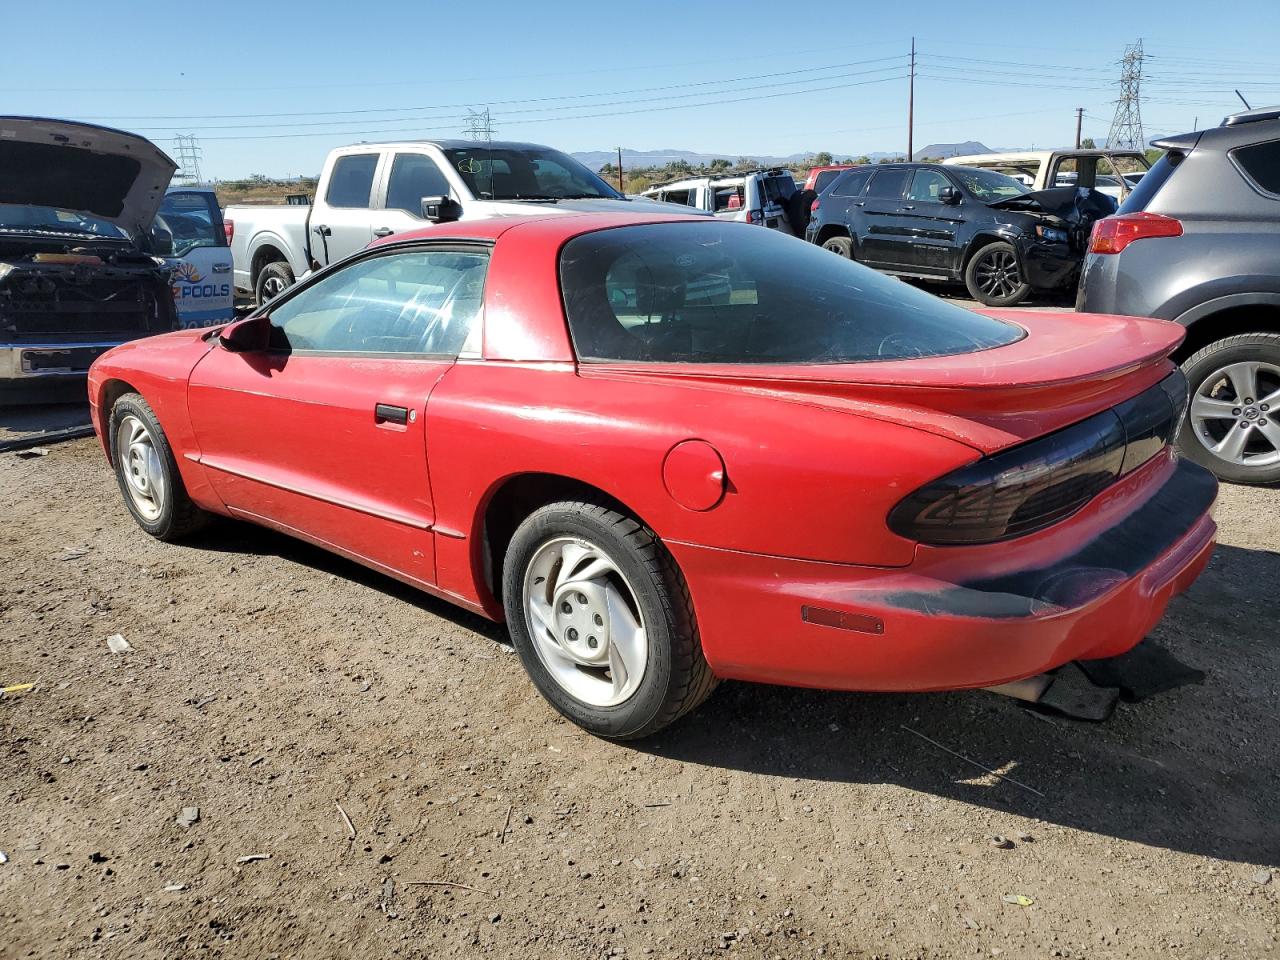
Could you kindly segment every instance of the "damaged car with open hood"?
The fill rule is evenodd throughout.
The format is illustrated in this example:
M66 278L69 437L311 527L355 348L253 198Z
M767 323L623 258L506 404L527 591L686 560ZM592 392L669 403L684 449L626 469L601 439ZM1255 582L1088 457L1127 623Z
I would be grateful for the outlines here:
M176 315L171 288L171 266L164 256L164 236L153 229L155 217L177 165L149 140L126 132L83 123L29 117L0 117L0 386L22 387L33 383L84 378L93 359L116 344L176 328Z
M1032 191L1016 179L997 172L969 167L921 163L897 163L853 168L836 179L814 201L806 239L840 255L894 275L930 280L963 281L973 298L989 306L1006 307L1020 303L1034 292L1070 291L1077 281L1093 222L1116 211L1115 199L1087 184Z

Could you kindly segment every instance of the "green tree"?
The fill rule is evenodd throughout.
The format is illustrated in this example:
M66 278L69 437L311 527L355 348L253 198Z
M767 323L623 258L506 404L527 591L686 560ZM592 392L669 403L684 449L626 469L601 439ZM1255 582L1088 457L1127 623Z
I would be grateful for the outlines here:
M830 166L833 162L833 157L832 153L825 151L817 153L814 157L814 161L813 165L818 166Z
M1081 149L1097 149L1095 139L1086 137L1081 140Z

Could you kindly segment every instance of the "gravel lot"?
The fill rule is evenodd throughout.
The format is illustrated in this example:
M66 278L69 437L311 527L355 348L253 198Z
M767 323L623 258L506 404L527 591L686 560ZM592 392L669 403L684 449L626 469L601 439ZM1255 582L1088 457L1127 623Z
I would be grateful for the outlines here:
M1258 957L1277 953L1280 834L1277 626L1280 621L1280 494L1225 487L1218 507L1222 544L1209 570L1159 627L1154 638L1208 679L1119 709L1105 725L1040 717L994 694L857 695L726 684L695 714L650 742L625 746L594 740L562 721L537 697L497 628L353 565L274 534L226 522L188 546L157 544L134 527L94 440L56 445L46 457L0 456L0 685L34 681L35 689L0 699L0 851L0 957L688 957L727 954L749 957ZM983 773L903 730L904 725L1035 788L1043 797ZM106 639L119 632L134 650L113 654Z

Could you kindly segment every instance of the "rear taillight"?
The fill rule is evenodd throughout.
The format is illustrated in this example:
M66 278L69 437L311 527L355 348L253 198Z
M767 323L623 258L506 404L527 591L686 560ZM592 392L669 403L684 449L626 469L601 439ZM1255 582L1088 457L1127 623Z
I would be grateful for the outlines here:
M812 202L810 207L810 211L811 215L815 214L819 211L820 205L820 201L817 197Z
M747 223L762 224L764 219L762 210L753 210L755 209L747 211Z
M230 219L224 219L224 232L227 244L230 245L234 237L234 221Z
M1174 218L1146 212L1109 216L1094 223L1090 243L1090 253L1115 254L1120 252L1131 243L1139 239L1182 236L1183 230L1181 222Z
M1074 513L1115 480L1144 464L1166 446L1176 433L1186 403L1186 380L1177 370L1166 379L1133 399L1081 422L1025 444L988 456L938 479L905 498L888 515L889 528L903 537L935 545L983 544L1009 539L1041 530Z

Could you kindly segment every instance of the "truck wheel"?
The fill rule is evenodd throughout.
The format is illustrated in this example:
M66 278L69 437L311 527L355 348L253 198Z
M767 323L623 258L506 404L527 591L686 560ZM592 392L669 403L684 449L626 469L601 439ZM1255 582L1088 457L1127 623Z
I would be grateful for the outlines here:
M1178 436L1177 447L1188 458L1211 470L1219 479L1244 484L1268 484L1280 482L1280 335L1271 333L1249 333L1224 338L1201 349L1182 364L1191 394L1187 417Z
M703 655L689 591L672 557L654 534L634 519L596 503L560 501L535 510L516 530L503 561L503 597L507 622L518 655L538 690L559 712L594 735L615 739L637 739L659 731L701 703L717 683Z
M258 305L264 304L272 300L295 282L294 274L288 263L283 261L277 261L268 264L261 270L257 279L255 292Z
M987 306L1004 307L1016 305L1030 295L1031 287L1021 277L1014 246L1006 242L998 241L984 246L971 257L964 274L965 283L971 296Z
M853 247L852 238L845 236L833 236L824 241L822 245L823 249L830 251L846 259L853 259Z

